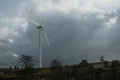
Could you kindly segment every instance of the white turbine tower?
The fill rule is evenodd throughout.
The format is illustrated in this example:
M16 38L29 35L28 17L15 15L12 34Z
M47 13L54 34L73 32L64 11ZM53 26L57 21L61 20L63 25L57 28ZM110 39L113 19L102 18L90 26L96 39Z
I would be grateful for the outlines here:
M43 28L42 23L41 25L36 22L32 20L30 21L35 24L37 27L38 25L37 29L39 30L39 47L40 59L40 65L39 65L41 69L42 67L43 60L42 62L43 59L41 58L43 57L42 52L42 41L43 35L44 35L49 46L50 46L49 39L48 41L47 35Z

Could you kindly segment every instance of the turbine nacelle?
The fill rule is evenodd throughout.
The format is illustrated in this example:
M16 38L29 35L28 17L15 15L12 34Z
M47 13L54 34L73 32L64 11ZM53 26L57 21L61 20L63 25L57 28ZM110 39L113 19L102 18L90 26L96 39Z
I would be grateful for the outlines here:
M43 27L41 26L37 27L38 29Z

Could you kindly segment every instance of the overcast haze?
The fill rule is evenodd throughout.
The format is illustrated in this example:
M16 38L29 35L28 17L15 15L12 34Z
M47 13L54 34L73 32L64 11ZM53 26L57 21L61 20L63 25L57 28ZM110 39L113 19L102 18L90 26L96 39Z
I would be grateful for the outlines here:
M56 59L60 61L64 64L78 64L82 59L86 59L90 62L94 62L99 61L100 56L104 56L106 60L109 60L120 59L120 4L119 6L120 2L119 0L0 0L0 66L5 66L3 67L17 65L18 61L17 61L21 54L27 54L32 55L36 62L36 66L38 66L39 61L38 34L38 30L36 29L37 25L33 24L32 20L35 21L40 24L44 21L44 29L46 32L51 45L52 46L48 46L44 36L43 39L43 64L44 66L48 66L53 59Z

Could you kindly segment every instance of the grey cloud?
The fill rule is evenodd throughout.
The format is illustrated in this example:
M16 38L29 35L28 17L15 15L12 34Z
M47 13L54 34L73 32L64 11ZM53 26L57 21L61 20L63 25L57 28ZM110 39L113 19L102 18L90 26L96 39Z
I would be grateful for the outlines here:
M90 59L94 57L95 56L105 55L106 54L103 54L107 52L107 48L108 44L104 44L104 39L106 39L106 37L102 37L100 36L105 34L97 34L97 30L98 31L102 28L103 28L102 24L104 23L104 20L95 19L97 18L95 17L88 17L88 19L84 21L85 20L81 20L74 18L70 17L70 15L65 15L60 13L58 14L52 13L52 15L48 16L46 21L45 24L45 28L47 32L49 40L50 40L51 45L50 49L47 45L45 40L44 39L43 47L44 65L48 65L53 58L58 59L64 62L65 64L70 63L76 63L80 62L80 60L85 58L88 59L91 61L98 59L98 57L93 60L91 60ZM22 41L20 42L21 46L24 46L24 51L25 49L29 51L26 51L26 52L31 54L37 57L37 58L36 59L37 61L39 57L36 56L40 55L38 53L38 40L37 35L38 37L37 29L36 31L34 25L31 24L31 26L23 37L23 43ZM110 40L109 36L106 42ZM27 43L28 47L26 45ZM40 20L35 20L38 21Z
M109 60L116 59L119 54L119 33L119 27L116 25L119 25L119 23L115 25L112 30L108 31L110 32L102 31L101 32L99 31L105 28L103 27L107 27L102 25L106 22L106 19L97 19L95 16L97 15L91 15L85 20L71 17L71 15L66 15L62 13L58 12L54 13L56 12L51 13L48 13L52 15L47 16L46 20L45 21L45 25L44 27L46 31L51 44L51 47L48 46L46 40L45 42L45 38L43 38L43 62L44 66L48 66L49 65L51 60L56 59L57 59L64 63L65 64L70 64L79 63L81 59L87 59L90 61L99 61L99 57L102 55L103 55ZM19 54L28 54L33 55L33 56L38 64L39 63L38 60L39 60L38 37L38 32L35 25L31 23L28 24L30 24L28 29L27 32L22 35L24 36L19 37L17 40L15 48L18 50L14 51ZM39 19L38 17L33 19L37 21L38 22L42 20L40 19Z
M107 29L107 27L103 25L106 22L111 18L115 16L115 14L114 13L108 14L105 15L105 18L97 18L98 13L94 14L93 13L89 14L90 13L80 16L82 15L78 15L74 17L73 16L72 14L66 14L62 12L54 10L48 12L43 14L44 13L38 14L34 9L34 7L26 6L30 8L29 11L26 7L26 9L23 16L27 18L28 19L32 19L39 23L41 23L42 20L41 19L47 15L46 19L44 21L45 25L43 26L48 36L49 42L50 40L51 47L48 46L46 41L44 36L43 39L43 62L44 66L48 66L53 59L57 59L61 61L64 64L72 64L79 63L81 59L87 59L91 62L92 61L99 61L99 58L102 54L108 60L116 59L118 58L119 59L120 46L119 42L120 38L119 34L120 30L119 27L120 15L116 15L118 19L117 23L114 26L114 27ZM14 38L14 43L9 45L9 51L13 52L19 55L24 54L29 54L33 56L37 64L39 63L39 57L38 38L38 31L36 28L37 26L28 21L29 22L29 26L26 32L20 34L22 34L22 35L16 38ZM119 13L119 12L120 11L116 12ZM73 14L75 13L73 12L72 12ZM27 16L27 17L25 16L26 14Z

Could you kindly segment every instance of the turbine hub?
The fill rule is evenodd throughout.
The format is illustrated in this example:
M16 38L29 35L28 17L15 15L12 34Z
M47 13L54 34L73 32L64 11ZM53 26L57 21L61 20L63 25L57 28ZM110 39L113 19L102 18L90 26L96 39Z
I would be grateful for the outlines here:
M40 27L36 27L38 28L42 28L42 26L38 26Z

